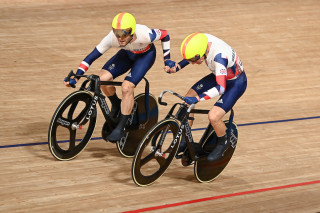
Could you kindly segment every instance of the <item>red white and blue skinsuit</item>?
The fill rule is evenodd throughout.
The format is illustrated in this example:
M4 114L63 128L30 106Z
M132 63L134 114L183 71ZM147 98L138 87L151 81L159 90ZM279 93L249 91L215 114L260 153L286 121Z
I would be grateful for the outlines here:
M219 99L215 104L215 106L219 106L227 112L233 107L236 102L242 95L245 91L247 86L247 80L242 63L240 59L234 49L226 43L220 39L214 36L209 34L205 34L208 38L208 43L211 43L211 46L207 55L205 61L208 67L212 73L211 73L200 80L192 86L192 89L196 91L199 96L200 101L210 99L222 95ZM190 63L186 62L188 61L183 60L179 63L182 68Z
M136 85L140 82L147 72L153 65L156 57L156 49L153 42L161 40L163 51L164 56L164 60L170 59L170 38L168 33L166 30L156 29L151 29L144 25L137 24L135 31L136 39L130 42L124 47L120 47L117 39L115 35L112 30L109 33L81 63L78 69L77 74L81 74L88 70L91 64L108 50L113 47L122 48L101 68L107 70L112 74L114 79L119 76L125 73L130 69L132 70L128 74L125 79L131 82Z

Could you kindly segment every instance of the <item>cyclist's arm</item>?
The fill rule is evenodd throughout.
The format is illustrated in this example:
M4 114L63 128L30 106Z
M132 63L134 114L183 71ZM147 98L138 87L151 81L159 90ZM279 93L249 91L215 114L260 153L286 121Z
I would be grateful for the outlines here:
M112 47L112 31L110 31L110 33L101 41L87 57L83 60L79 66L76 74L79 75L81 75L88 70L91 64L109 49Z
M81 63L78 68L76 75L81 75L85 73L89 68L92 63L103 54L99 52L97 48L95 48Z
M176 65L171 68L165 71L168 73L173 73L177 72L182 69L189 64L191 64L186 60L184 59L179 62L174 64Z
M224 58L221 58L221 54L220 54L216 56L214 60L215 66L216 78L217 86L210 89L203 93L199 95L200 101L207 100L218 96L224 94L225 90L226 90L227 74L227 66L228 60Z
M176 71L178 71L182 69L186 66L190 64L187 60L184 59L182 60L176 64Z
M152 34L151 33L149 34L151 42L158 41L156 40L161 40L162 48L163 50L164 60L169 60L170 58L170 37L168 31L160 29L153 29L151 30Z
M224 75L219 75L221 76L216 76L216 80L218 85L217 86L212 88L201 94L199 96L200 101L211 99L218 96L223 94L225 92L226 84L226 76Z

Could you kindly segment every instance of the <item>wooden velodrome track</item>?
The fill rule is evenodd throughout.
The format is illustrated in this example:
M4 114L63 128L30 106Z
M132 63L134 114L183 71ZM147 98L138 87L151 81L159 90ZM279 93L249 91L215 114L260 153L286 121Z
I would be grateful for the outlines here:
M320 85L319 59L320 55L320 0L288 0L278 1L256 0L205 1L173 0L132 1L94 0L0 0L0 7L1 100L0 111L0 212L121 212L150 208L158 212L320 212ZM248 88L245 94L235 106L235 120L239 125L239 141L234 157L222 174L212 183L197 183L193 173L193 166L183 167L179 160L175 160L164 175L152 185L147 187L136 187L131 178L131 158L122 158L115 146L100 139L91 141L84 151L74 160L64 162L55 160L48 150L47 141L48 126L55 109L65 96L75 89L63 87L62 80L71 69L75 70L84 57L95 47L111 28L111 23L113 16L122 11L130 12L135 15L137 22L153 28L168 29L171 37L171 55L174 60L181 60L179 46L184 37L193 32L207 32L222 38L237 51L245 67L248 79ZM182 94L197 80L209 72L205 65L190 66L175 75L164 74L161 44L157 42L157 60L147 76L151 84L151 92L157 97L162 90L170 89ZM92 65L88 73L97 73L102 66L117 50L112 48ZM207 116L197 117L194 128L204 128L207 124ZM101 137L102 117L101 110L93 138ZM199 103L198 108L209 108L215 100ZM161 119L170 108L159 106ZM143 83L137 87L137 94L143 91ZM178 100L167 96L168 104ZM201 131L194 131L195 138L200 137Z

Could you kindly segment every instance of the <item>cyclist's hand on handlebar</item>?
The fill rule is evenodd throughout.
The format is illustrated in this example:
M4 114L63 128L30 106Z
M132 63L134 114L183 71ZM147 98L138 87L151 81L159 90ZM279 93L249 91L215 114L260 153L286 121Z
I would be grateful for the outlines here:
M67 76L64 80L64 82L65 86L70 87L74 86L77 82L79 80L75 78L69 80L68 82L67 80Z
M186 98L185 96L183 100L188 104L191 105L191 104L195 104L200 101L199 100L197 97L190 97L186 96Z
M84 73L85 72L81 69L79 67L75 75L74 75L72 70L69 74L68 77L65 78L64 81L65 86L70 87L71 87L75 88L75 84L76 84L80 77L76 77L78 75L83 75ZM69 78L73 76L74 76L76 76L73 78Z

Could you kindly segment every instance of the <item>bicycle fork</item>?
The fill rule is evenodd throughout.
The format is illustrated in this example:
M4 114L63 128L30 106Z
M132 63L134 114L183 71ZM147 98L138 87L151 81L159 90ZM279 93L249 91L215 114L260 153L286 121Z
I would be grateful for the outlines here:
M81 130L84 125L90 120L91 116L96 115L96 106L98 102L98 96L94 96L91 102L90 103L88 110L85 113L84 120L78 124L77 122L73 122L71 125L71 129L74 130L80 129ZM73 112L77 103L70 108L72 108L69 112L69 114L73 114Z
M164 156L164 152L161 152L161 148L164 143L165 138L169 130L170 126L170 124L168 124L168 125L165 130L164 130L160 132L161 136L158 144L152 145L150 151L153 152L155 151L155 155L158 156ZM181 126L178 132L175 136L169 147L169 149L172 149L175 145L179 139L182 134L184 127L185 126Z

